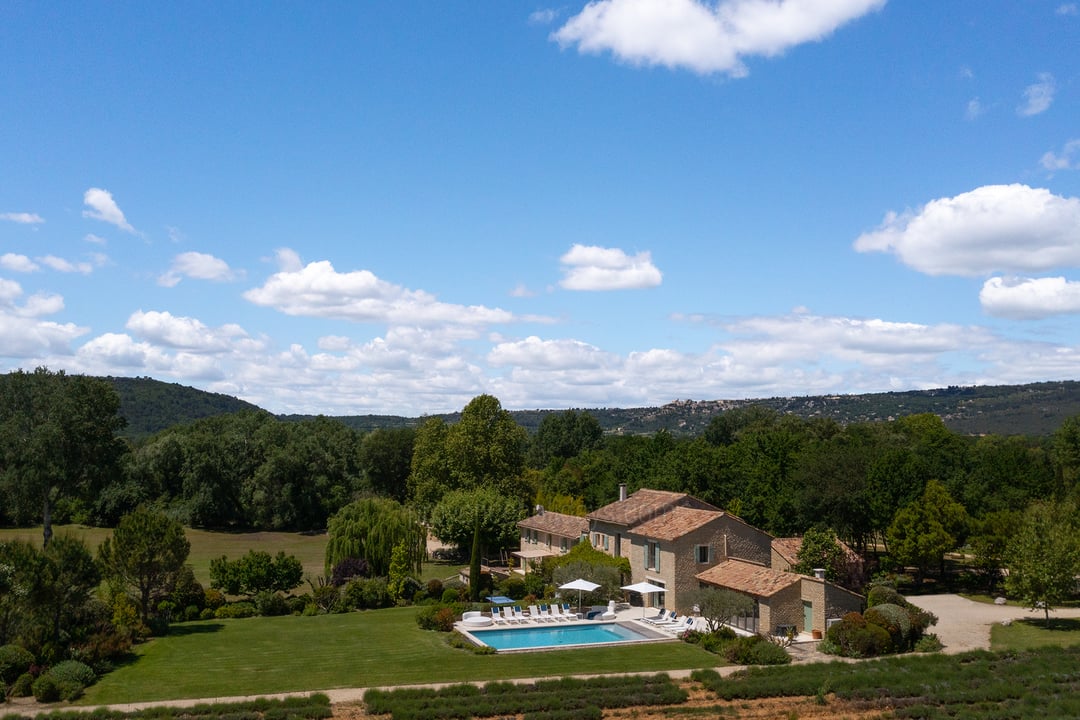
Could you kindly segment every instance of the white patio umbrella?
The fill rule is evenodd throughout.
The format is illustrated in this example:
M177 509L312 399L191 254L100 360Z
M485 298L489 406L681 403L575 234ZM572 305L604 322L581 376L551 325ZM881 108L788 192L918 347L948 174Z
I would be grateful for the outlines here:
M590 592L600 587L600 585L596 583L580 578L559 586L559 589L563 589L578 590L579 594L579 613L581 612L582 592Z
M642 617L644 618L645 614L644 595L657 592L664 592L666 588L645 581L626 586L622 586L622 589L632 592L636 592L642 594L643 598L642 607Z

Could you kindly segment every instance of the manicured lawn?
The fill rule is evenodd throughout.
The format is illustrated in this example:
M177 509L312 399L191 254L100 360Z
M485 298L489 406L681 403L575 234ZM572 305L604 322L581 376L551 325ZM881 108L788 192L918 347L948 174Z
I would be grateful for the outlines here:
M106 676L88 690L82 705L185 698L199 698L352 687L367 687L440 682L483 681L589 673L667 670L719 666L723 660L690 644L678 642L632 646L481 656L447 646L444 633L420 630L415 623L415 607L332 615L208 621L173 626L173 634L138 647L138 659Z
M1048 646L1067 646L1080 645L1080 619L1070 618L1053 618L1048 629L1041 618L1037 621L1025 620L1013 622L1008 626L996 624L991 627L991 649L996 650L1025 650Z

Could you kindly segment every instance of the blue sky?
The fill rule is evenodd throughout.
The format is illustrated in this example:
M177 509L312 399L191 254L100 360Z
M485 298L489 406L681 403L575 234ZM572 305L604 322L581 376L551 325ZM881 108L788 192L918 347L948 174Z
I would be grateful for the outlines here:
M494 393L510 409L659 405L671 401L865 392L1078 378L1080 336L1080 3L1058 0L954 0L940 4L891 0L617 0L564 4L403 2L389 3L5 3L0 13L0 371L40 366L98 375L147 376L238 396L275 412L415 415L457 410L479 393Z

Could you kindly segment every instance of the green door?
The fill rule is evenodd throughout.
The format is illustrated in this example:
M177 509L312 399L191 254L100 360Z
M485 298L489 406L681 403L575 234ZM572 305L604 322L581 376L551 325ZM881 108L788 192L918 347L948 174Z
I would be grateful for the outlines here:
M804 625L803 630L806 632L812 632L813 626L813 606L811 602L805 600L803 601L804 621Z

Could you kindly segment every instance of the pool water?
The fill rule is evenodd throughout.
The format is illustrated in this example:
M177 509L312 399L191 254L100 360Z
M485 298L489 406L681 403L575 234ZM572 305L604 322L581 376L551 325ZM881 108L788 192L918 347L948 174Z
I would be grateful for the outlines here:
M617 643L636 642L659 639L654 635L647 635L637 631L630 627L611 622L561 626L535 626L481 630L471 629L469 633L481 643L493 647L498 651L532 649L544 649Z

